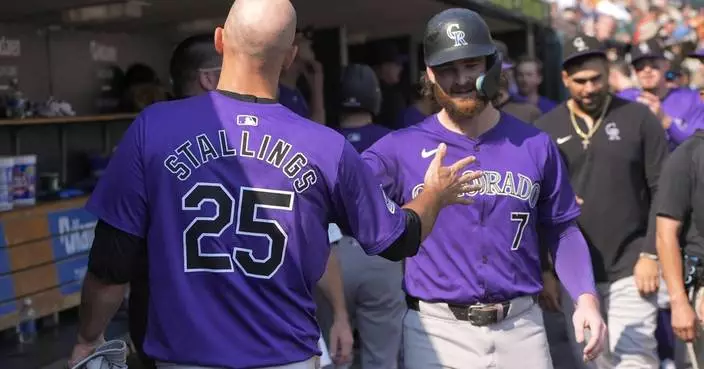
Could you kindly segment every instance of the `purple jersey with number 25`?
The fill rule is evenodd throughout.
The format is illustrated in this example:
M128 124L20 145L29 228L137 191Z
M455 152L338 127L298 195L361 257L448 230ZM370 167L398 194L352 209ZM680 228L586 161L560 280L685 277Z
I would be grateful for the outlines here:
M502 115L497 125L476 139L449 131L440 124L435 114L415 126L390 133L363 153L363 158L383 182L388 195L398 203L406 203L422 192L424 174L440 143L445 143L448 147L444 165L448 165L468 155L473 155L478 159L466 170L483 170L479 192L464 194L476 201L470 205L452 205L442 210L432 231L416 256L406 260L404 284L407 294L423 300L463 304L499 302L525 295L538 294L542 288L538 235L538 227L574 220L579 212L566 170L556 147L545 133L508 115Z
M298 362L319 354L313 288L324 272L329 252L327 228L332 221L357 239L368 254L383 252L405 229L405 213L384 195L381 185L344 137L328 128L304 119L277 103L252 103L222 92L211 92L191 99L155 104L140 114L127 131L86 207L98 217L118 229L146 239L148 248L150 297L145 353L159 361L224 368L258 368Z

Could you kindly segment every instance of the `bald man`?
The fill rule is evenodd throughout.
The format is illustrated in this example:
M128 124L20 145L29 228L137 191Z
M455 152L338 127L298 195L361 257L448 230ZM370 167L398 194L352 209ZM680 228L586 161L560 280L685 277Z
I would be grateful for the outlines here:
M171 369L219 368L309 369L318 366L320 332L315 317L313 288L325 271L329 253L327 224L333 222L356 239L367 253L396 261L417 254L421 242L431 231L440 210L448 205L468 205L472 202L460 194L476 191L481 172L464 171L475 159L469 156L446 168L442 164L447 148L440 144L425 176L424 191L402 209L390 200L351 144L339 133L301 117L275 101L281 70L294 59L295 11L288 0L237 0L231 9L224 27L215 30L215 49L224 56L217 90L180 100L155 104L144 110L128 128L85 208L98 218L81 295L79 331L69 366L90 355L103 340L102 335L121 302L140 256L146 249L150 292L144 352L161 366Z

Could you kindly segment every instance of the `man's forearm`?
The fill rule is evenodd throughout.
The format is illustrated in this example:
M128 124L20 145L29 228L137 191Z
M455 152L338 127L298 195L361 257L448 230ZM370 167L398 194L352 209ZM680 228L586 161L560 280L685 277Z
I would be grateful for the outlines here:
M119 308L125 295L127 284L113 285L103 283L91 273L87 271L83 284L81 296L79 327L79 342L83 341L85 343L94 342L99 339L106 329L109 323Z
M421 224L421 243L427 237L429 236L433 228L442 206L438 197L438 194L430 191L423 191L414 199L410 202L404 205L403 207L414 211L419 216Z
M554 264L557 275L574 302L577 303L581 296L586 295L590 295L597 296L592 264L591 258L586 240L577 226L574 222L556 225L543 229L545 241L552 247L554 254Z
M656 247L662 270L663 278L665 281L672 301L680 300L688 300L687 294L685 290L683 276L683 267L678 238L678 232L671 229L665 229L658 227L657 231ZM662 220L658 220L658 225L662 225Z
M337 319L347 319L348 317L344 293L344 289L339 262L333 250L330 254L325 272L319 281L318 286L321 290L323 294L330 304L333 310L334 318Z

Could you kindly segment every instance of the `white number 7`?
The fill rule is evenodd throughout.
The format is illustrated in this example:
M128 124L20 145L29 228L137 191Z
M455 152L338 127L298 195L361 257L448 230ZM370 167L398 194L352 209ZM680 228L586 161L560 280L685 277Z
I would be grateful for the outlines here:
M510 216L512 222L517 222L519 223L512 243L511 250L517 250L520 246L525 229L529 221L530 213L524 212L511 212Z

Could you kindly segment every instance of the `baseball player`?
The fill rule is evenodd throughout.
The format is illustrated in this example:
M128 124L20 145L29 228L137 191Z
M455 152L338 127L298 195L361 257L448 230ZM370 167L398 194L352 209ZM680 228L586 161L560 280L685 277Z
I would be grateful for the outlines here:
M671 324L675 334L687 344L687 352L691 363L695 369L704 367L704 346L702 342L704 335L704 243L700 237L696 243L692 241L687 230L693 228L697 230L704 229L704 159L704 130L696 130L694 135L674 150L664 165L659 183L659 189L655 202L656 219L657 251L662 267L662 271L670 296L671 316Z
M340 261L344 285L345 298L352 325L358 331L361 350L361 369L397 369L401 343L402 321L406 308L402 286L402 263L387 260L378 256L370 256L364 253L356 240L352 237L346 235L337 242L335 251ZM363 151L380 138L391 132L388 128L371 123L373 115L379 111L381 100L381 94L377 77L373 70L367 65L352 64L343 69L341 83L341 117L339 130L358 151ZM321 326L325 327L330 318L321 316ZM329 315L326 308L322 308L318 316Z
M174 50L170 61L169 70L174 93L176 98L184 98L201 94L216 89L219 80L222 61L222 56L215 50L212 34L191 36L182 41ZM130 282L128 311L130 338L144 369L155 368L154 361L143 353L143 345L147 323L149 291L147 257L146 248L140 258L133 271L133 278Z
M584 328L591 329L591 336L582 352L585 360L593 360L600 353L605 330L590 268L590 258L586 243L574 221L579 211L558 151L548 136L537 129L495 109L490 103L498 91L501 61L486 24L478 14L470 10L454 8L438 13L427 24L424 39L424 54L429 87L443 110L415 126L388 134L363 153L363 157L383 183L389 197L401 203L407 203L428 190L423 183L423 173L429 162L439 152L434 149L441 142L447 144L447 157L460 157L472 153L478 161L470 167L485 173L478 181L482 189L463 194L476 202L472 207L450 206L439 216L437 225L417 255L405 261L404 284L409 310L404 319L404 364L408 369L451 368L552 368L540 307L535 302L542 288L538 236L551 247L559 274L577 305L574 317L579 342L584 342Z
M697 91L685 87L670 89L667 85L666 73L669 68L669 62L665 57L664 50L654 38L640 43L631 47L631 64L634 70L641 89L627 89L619 93L619 97L645 104L659 118L669 137L670 147L674 148L687 138L698 128L704 128L704 107Z
M543 80L543 66L541 61L535 57L523 56L518 61L516 65L516 80L519 93L516 97L518 101L525 101L539 108L542 113L546 113L553 109L557 104L553 101L539 94L539 87Z
M645 106L622 99L609 93L608 60L602 44L591 36L579 35L565 43L564 49L562 78L571 98L537 120L535 124L555 140L569 170L569 179L577 195L581 210L579 225L588 240L593 262L592 266L602 300L603 312L609 326L608 338L609 348L594 364L599 368L658 368L655 337L657 307L655 294L659 286L657 257L647 251L649 240L646 236L651 208L650 200L655 196L660 169L668 151L664 133L657 118ZM567 316L571 315L572 303L564 300L561 306ZM574 347L575 352L581 351L581 347Z
M361 153L379 139L389 133L390 129L372 122L374 116L379 112L382 99L379 82L373 69L367 65L351 64L343 69L341 81L340 98L341 115L339 132Z
M460 174L475 158L467 157L447 168L441 165L447 146L438 146L439 154L423 178L428 191L401 209L388 199L354 148L338 133L301 117L276 102L278 75L294 59L295 11L288 0L236 0L223 27L215 29L215 49L224 56L217 90L187 99L156 104L143 111L126 132L86 207L99 218L83 287L78 339L69 362L74 363L88 356L102 340L101 336L123 298L126 284L132 279L132 267L146 247L150 292L144 352L161 364L177 369L202 367L303 369L313 367L321 353L312 290L325 269L329 253L327 226L332 221L357 239L366 252L397 260L416 254L420 243L431 231L439 211L447 205L472 202L458 195L479 188L469 183L482 173Z

